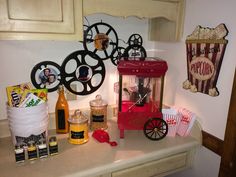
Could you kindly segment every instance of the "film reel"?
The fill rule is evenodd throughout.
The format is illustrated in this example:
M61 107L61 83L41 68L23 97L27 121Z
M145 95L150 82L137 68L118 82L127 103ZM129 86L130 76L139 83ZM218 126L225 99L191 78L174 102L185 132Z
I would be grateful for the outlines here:
M84 40L83 45L85 50L90 51L94 54L96 54L103 60L110 58L113 50L117 47L118 47L118 37L116 31L108 24L101 22L97 23L96 23L88 27L84 35Z
M144 49L145 48L139 45L134 45L136 44L132 45L131 45L126 48L123 55L125 61L126 60L139 60L144 61L147 55L146 52L146 50Z
M83 25L84 29L84 37L85 35L88 43L89 43L93 41L92 38L93 40L92 36L93 38L93 31L91 30L87 31L87 30L89 26L85 25Z
M92 93L96 91L102 84L104 80L105 76L105 66L103 62L100 58L99 56L92 52L83 50L79 50L72 53L68 56L65 59L62 64L61 69L61 70L63 77L62 79L65 86L69 91L77 95L87 95ZM76 87L76 91L73 86L74 84Z
M129 37L128 42L128 44L129 46L134 45L133 47L136 47L136 45L142 46L143 42L143 40L141 36L142 35L137 34L133 34Z
M31 81L34 86L38 89L47 88L48 90L48 92L52 92L58 89L58 87L61 83L61 77L60 66L57 64L51 61L43 61L34 66L31 72Z
M120 59L122 57L125 50L125 48L123 47L118 47L114 49L111 55L111 60L114 65L117 66Z

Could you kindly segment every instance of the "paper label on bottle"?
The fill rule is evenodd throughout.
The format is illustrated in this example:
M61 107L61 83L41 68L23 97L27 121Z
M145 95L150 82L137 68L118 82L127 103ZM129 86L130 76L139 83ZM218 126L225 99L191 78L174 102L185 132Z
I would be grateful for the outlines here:
M84 131L76 132L75 131L71 131L71 139L84 139Z
M62 109L58 110L57 109L58 117L58 129L65 129L66 128L65 121L65 111Z

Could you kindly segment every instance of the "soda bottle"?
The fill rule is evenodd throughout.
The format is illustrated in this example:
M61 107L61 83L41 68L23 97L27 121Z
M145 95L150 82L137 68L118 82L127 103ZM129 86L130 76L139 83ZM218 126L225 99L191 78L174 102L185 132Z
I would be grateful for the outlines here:
M59 133L68 133L69 128L68 124L69 112L69 108L68 103L65 97L64 92L64 87L61 85L59 85L58 94L59 94L55 109L56 127L56 132Z

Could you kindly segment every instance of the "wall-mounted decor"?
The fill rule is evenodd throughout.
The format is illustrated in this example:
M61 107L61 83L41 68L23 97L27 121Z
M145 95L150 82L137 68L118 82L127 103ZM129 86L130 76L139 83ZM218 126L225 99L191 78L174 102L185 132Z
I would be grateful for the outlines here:
M208 28L197 26L191 35L187 36L186 42L187 62L187 80L183 84L183 89L188 89L192 92L199 92L213 96L218 96L219 92L216 86L224 54L228 42L225 38L229 32L224 24L220 24L215 28Z
M122 57L127 60L144 60L146 57L146 49L142 46L143 42L141 35L137 34L132 34L129 38L127 42L118 38L118 36L114 28L110 25L101 21L102 22L95 23L91 25L84 25L84 40L82 41L84 50L78 50L73 52L66 57L63 62L61 66L51 61L44 61L39 63L34 66L31 72L31 80L34 86L39 89L44 88L48 89L48 92L52 92L57 90L59 85L62 84L72 93L78 95L87 95L92 93L99 89L103 82L104 81L106 72L105 67L104 60L110 59L112 63L116 66ZM123 41L125 45L129 45L126 48L118 45L119 40Z
M31 80L33 85L38 89L47 88L49 93L57 90L62 81L61 78L61 67L56 63L52 61L44 61L39 63L34 66L31 72Z

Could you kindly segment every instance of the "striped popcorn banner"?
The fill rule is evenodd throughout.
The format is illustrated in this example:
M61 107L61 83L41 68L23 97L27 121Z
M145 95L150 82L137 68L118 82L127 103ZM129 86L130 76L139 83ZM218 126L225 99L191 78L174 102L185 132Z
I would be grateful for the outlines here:
M211 96L218 96L219 94L218 90L216 86L221 66L226 46L228 41L224 39L214 40L202 40L198 39L200 40L186 40L187 65L187 75L188 75L187 79L183 84L183 88L186 89L190 89L190 91L195 92L199 92L210 95Z

